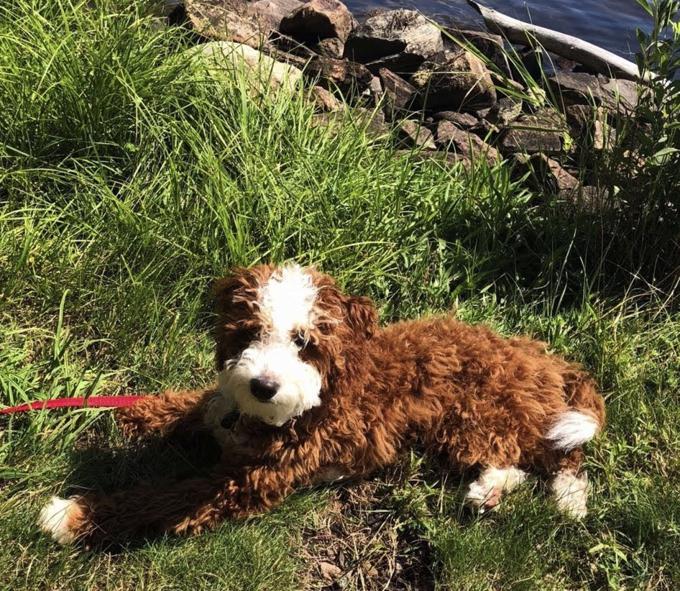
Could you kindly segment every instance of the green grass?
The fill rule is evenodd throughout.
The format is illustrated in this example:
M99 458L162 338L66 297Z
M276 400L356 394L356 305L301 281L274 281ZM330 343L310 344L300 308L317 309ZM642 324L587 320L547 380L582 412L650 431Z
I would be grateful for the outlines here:
M507 335L525 333L547 340L553 349L583 363L595 375L608 399L609 425L603 437L590 448L588 469L594 486L589 517L579 525L559 516L536 484L511 496L498 512L478 520L461 509L461 482L415 454L401 468L379 476L358 501L352 486L299 493L270 515L243 523L227 523L200 538L156 540L113 554L56 547L34 527L37 512L48 496L76 483L114 487L149 475L150 468L123 446L107 411L80 411L5 418L0 424L0 589L294 589L323 586L316 566L328 547L347 543L348 588L378 588L391 578L451 589L567 589L590 588L674 589L680 587L680 432L680 316L672 293L609 280L592 237L601 220L570 215L559 203L544 203L511 180L506 165L466 170L394 151L388 143L375 141L352 116L334 132L312 125L313 111L303 94L253 97L241 74L216 80L193 66L185 52L192 40L179 29L158 29L139 2L98 2L96 8L63 0L12 0L0 7L0 370L0 401L8 405L31 399L202 386L214 379L209 284L232 265L293 259L332 272L347 289L374 297L385 321L453 310L467 322L485 322ZM182 472L193 460L174 450L151 450L155 469ZM328 527L330 538L314 541Z

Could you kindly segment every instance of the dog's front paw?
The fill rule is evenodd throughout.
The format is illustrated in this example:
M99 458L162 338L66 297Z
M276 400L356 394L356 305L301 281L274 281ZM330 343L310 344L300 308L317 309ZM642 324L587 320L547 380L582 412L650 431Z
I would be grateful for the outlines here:
M52 537L56 541L61 544L69 544L74 542L76 538L76 526L82 517L83 510L76 498L64 499L59 497L53 496L47 504L42 509L38 518L38 524L41 529Z
M514 467L505 468L501 469L493 467L487 467L481 473L478 479L470 484L466 497L466 503L476 508L482 513L487 510L495 508L500 502L503 492L508 492L514 489L526 480L527 474L523 471Z
M481 513L495 508L500 502L503 488L475 481L469 485L468 491L465 497L466 504L476 509Z

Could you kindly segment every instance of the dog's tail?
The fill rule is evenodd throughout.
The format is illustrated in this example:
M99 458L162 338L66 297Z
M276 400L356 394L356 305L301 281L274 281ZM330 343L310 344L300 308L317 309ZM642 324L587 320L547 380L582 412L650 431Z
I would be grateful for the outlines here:
M569 410L557 416L556 421L552 424L549 430L544 437L552 442L554 448L568 451L581 446L595 437L600 430L601 426L595 417L588 413L577 410Z
M555 416L552 423L544 437L551 442L555 449L567 451L577 448L594 438L601 430L605 421L604 401L601 396L596 390L594 383L584 373L579 372L567 383L567 390L569 409Z

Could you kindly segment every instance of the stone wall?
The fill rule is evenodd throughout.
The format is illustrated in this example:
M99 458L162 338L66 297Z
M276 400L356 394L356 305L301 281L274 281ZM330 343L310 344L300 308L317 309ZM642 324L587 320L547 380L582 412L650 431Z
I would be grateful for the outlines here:
M615 139L616 121L631 114L637 99L636 83L626 80L617 80L590 73L574 62L510 46L498 35L436 24L417 11L403 9L378 12L359 23L340 0L186 0L186 18L203 42L222 43L221 48L245 44L274 59L277 64L287 64L290 75L308 85L319 112L319 125L335 120L329 114L349 104L359 108L371 119L369 130L377 135L390 135L404 148L420 147L424 153L446 152L446 161L462 162L467 166L477 159L484 159L493 164L504 158L513 162L515 176L526 178L534 189L573 200L579 196L591 197L595 188L582 186L577 178L589 178L584 167L591 155L609 149ZM522 71L532 73L539 84L527 84ZM542 57L560 67L545 71ZM516 56L516 60L507 60L508 51ZM248 51L249 63L253 62L252 51Z

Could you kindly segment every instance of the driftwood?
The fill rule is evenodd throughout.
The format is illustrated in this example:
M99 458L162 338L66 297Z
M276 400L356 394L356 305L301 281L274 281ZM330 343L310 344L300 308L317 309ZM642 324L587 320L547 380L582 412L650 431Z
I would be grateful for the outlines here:
M538 43L548 51L580 63L599 73L606 75L635 80L640 80L641 76L637 65L615 54L595 45L577 38L549 29L529 24L507 16L495 10L486 7L472 0L467 0L470 5L481 14L488 29L495 33L503 35L509 42L532 46Z

